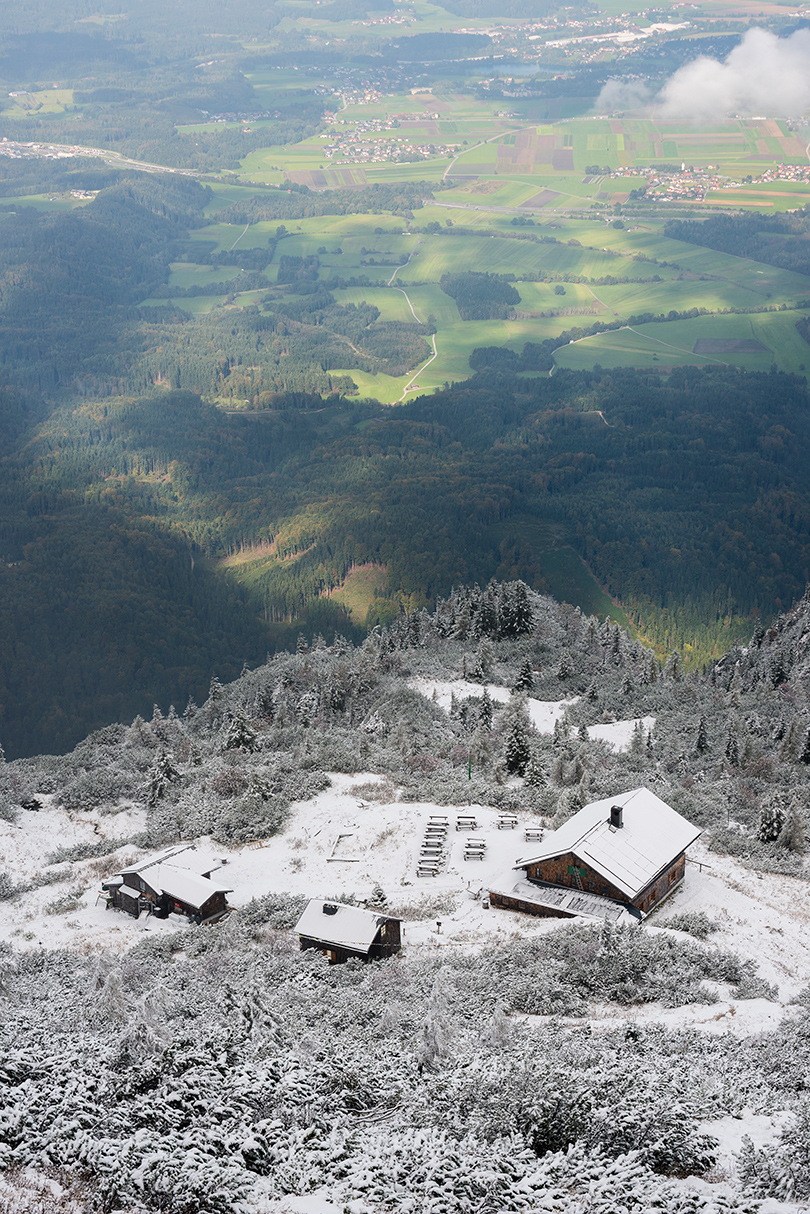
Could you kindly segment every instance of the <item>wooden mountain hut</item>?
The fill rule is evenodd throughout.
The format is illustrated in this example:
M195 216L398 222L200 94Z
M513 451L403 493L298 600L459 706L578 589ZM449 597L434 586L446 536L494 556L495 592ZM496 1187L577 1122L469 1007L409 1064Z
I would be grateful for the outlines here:
M226 896L230 889L211 880L211 873L220 867L219 863L201 855L191 845L171 849L129 867L102 883L102 889L109 894L108 907L124 910L136 918L144 911L165 919L170 914L182 915L196 923L214 923L230 910Z
M491 890L490 904L555 917L586 913L591 903L597 917L617 918L616 913L601 914L600 906L623 908L638 919L646 915L675 889L685 876L686 849L703 832L646 788L639 788L587 805L556 831L547 834L534 853L517 861L514 867L523 878L513 890Z
M352 956L366 960L391 957L401 949L400 920L377 912L359 907L311 899L294 929L299 936L301 949L318 948L328 959L330 964L342 963Z

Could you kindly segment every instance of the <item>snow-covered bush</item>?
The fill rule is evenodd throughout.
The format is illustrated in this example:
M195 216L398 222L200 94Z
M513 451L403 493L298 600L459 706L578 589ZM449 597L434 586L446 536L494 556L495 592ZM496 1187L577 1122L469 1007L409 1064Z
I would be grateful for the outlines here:
M92 809L100 806L113 807L121 798L136 795L140 782L139 775L116 766L111 768L105 767L98 767L80 774L61 789L59 799L64 808L70 810Z
M702 941L707 940L710 934L718 930L718 924L711 920L704 911L685 911L669 917L665 920L661 921L660 925L687 933Z
M18 887L15 883L10 875L6 872L0 872L0 901L9 900L14 897L18 891Z
M239 917L246 926L251 929L266 924L275 928L293 928L303 912L308 900L305 896L274 892L252 900L240 910Z
M775 1197L783 1201L800 1202L810 1198L810 1102L804 1099L782 1131L776 1143L761 1149L755 1147L750 1138L743 1138L743 1147L738 1163L741 1181L746 1192L759 1197Z

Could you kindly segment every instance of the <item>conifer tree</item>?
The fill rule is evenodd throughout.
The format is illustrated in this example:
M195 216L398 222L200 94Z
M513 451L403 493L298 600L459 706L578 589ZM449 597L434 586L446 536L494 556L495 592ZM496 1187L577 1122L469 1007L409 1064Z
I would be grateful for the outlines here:
M683 677L683 667L681 655L678 650L673 650L667 660L664 671L665 677L669 678L676 682L682 681Z
M504 752L504 759L507 770L510 774L524 775L531 755L531 749L529 737L530 724L524 696L517 696L510 704Z
M223 745L223 750L239 750L251 753L256 749L258 744L256 731L252 727L242 711L238 710L232 714L227 729Z
M781 797L778 793L770 803L763 806L760 814L757 832L757 836L761 842L770 843L777 841L785 825L785 810Z
M533 628L533 615L528 595L528 587L521 581L510 583L503 585L500 601L500 635L509 638L514 638L531 632Z
M739 707L741 701L742 689L742 681L740 673L739 666L736 666L734 672L726 699L727 705L734 708Z
M535 788L544 787L547 783L547 778L539 749L535 747L531 749L529 761L526 767L525 774L525 781L528 786Z
M533 666L530 658L526 658L520 668L515 684L514 690L528 692L532 690L534 681L533 672Z
M161 748L158 754L154 765L149 774L147 788L147 804L153 808L165 795L170 785L180 780L181 774L175 765L171 756Z
M795 803L787 809L784 823L778 837L778 842L790 851L802 854L805 850L805 832L802 817Z
M808 729L805 734L803 745L799 757L801 762L806 765L810 764L810 729Z
M708 752L710 747L707 724L705 716L701 715L699 719L697 736L695 746L696 754L702 755Z
M494 709L493 703L486 687L480 701L480 718L481 727L486 730L491 730L493 721Z

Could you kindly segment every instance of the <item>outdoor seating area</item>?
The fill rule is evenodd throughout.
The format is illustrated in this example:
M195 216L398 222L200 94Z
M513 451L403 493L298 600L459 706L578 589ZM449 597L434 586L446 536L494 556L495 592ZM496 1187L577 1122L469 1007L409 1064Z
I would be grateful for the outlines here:
M417 877L428 877L437 876L446 863L447 855L447 836L449 828L449 821L446 816L434 815L429 818L421 845L417 870Z
M477 860L484 860L487 849L487 845L485 840L471 837L465 843L463 857L464 861Z

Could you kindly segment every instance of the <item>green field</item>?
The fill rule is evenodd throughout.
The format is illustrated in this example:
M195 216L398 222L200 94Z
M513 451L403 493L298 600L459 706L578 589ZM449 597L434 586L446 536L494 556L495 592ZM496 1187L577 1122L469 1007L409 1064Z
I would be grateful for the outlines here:
M614 620L622 627L630 629L631 623L625 612L606 594L575 551L569 547L559 547L543 552L537 560L548 587L548 591L557 601L577 604L585 613Z
M351 570L340 587L331 593L330 597L345 607L355 624L364 627L369 608L378 594L382 593L387 579L387 573L384 566L369 563Z
M30 207L43 212L60 212L72 210L86 206L90 200L74 198L68 194L30 194L21 196L3 196L1 200L4 207L24 209L22 208Z
M724 315L703 317L687 320L640 325L632 331L624 329L588 338L554 352L557 366L575 369L590 368L597 364L607 367L630 365L644 367L675 365L728 365L751 371L768 371L773 364L784 370L802 373L810 362L810 347L799 335L795 328L796 314L775 312L744 316ZM744 352L721 348L719 344L709 352L695 353L694 346L699 341L710 341L714 343L757 342L764 348L758 352Z
M416 390L425 391L470 376L469 355L478 346L502 345L514 349L601 321L702 309L712 316L642 325L587 339L558 351L559 366L661 366L717 362L748 368L802 369L807 349L795 329L795 313L726 314L730 310L797 305L810 291L808 280L801 275L662 237L664 206L628 203L629 192L646 184L643 175L612 177L600 171L670 161L718 165L721 174L760 174L769 162L799 160L799 138L783 121L734 119L703 128L683 122L585 117L549 122L524 116L542 109L536 98L510 98L510 114L496 97L476 97L470 86L437 79L431 92L361 93L327 74L322 81L345 95L338 122L296 145L266 147L247 155L234 182L216 182L207 212L214 222L192 236L219 251L268 247L279 225L273 221L245 226L217 222L218 211L255 193L250 183L281 184L286 177L317 189L414 180L444 181L433 202L414 210L412 219L390 214L337 215L287 221L288 235L276 244L266 274L272 282L280 257L318 255L320 279L365 277L372 285L335 290L337 303L372 303L386 322L435 322L437 356L407 375L395 378L348 369L360 393L393 403ZM455 303L438 286L441 276L461 269L509 275L521 296L513 319L462 322ZM352 138L373 144L391 139L462 145L459 155L426 161L341 163L344 153L326 158L325 145ZM804 183L778 181L713 192L706 209L724 205L800 206L809 190ZM411 25L339 24L371 38L459 26L459 18L421 2ZM248 72L253 88L269 102L291 89L311 88L320 76L286 67ZM179 288L228 280L239 271L175 262L169 283ZM192 312L257 303L262 293L245 292L227 306L222 297L177 298L179 306ZM293 2L289 7L289 26L330 32ZM369 122L385 123L382 130L353 130ZM734 348L733 342L758 342L762 349ZM618 212L624 226L612 227ZM720 353L706 353L719 341ZM514 224L521 215L533 223Z
M321 278L364 276L374 285L335 290L336 302L375 305L383 321L435 323L437 356L405 376L393 377L337 367L333 374L351 376L360 394L392 404L417 391L427 391L470 376L469 358L475 347L501 345L520 353L525 342L539 342L573 328L586 328L597 322L651 313L661 315L698 308L714 312L794 304L810 292L808 280L800 275L665 238L651 222L616 229L608 223L568 218L515 231L508 215L482 211L472 214L484 230L496 227L500 235L455 235L451 227L437 233L404 231L404 219L379 214L317 217L298 221L276 248L265 272L272 282L281 256L319 256ZM721 315L643 325L589 338L557 352L557 365L569 367L726 363L752 370L767 369L774 363L785 369L801 371L808 351L795 329L795 312L746 315ZM520 299L513 319L463 322L454 301L438 287L441 276L459 268L513 275ZM215 222L193 234L194 238L216 249L261 248L274 238L277 225L273 221L245 226L216 223L217 208L239 196L242 187L220 187L210 209ZM226 281L238 273L238 267L211 267L174 262L169 284L181 287ZM223 296L176 297L177 306L194 313L260 302L262 291L250 291L226 306ZM755 340L762 350L695 351L695 342L706 336L720 341ZM424 226L452 212L430 205L415 213L415 221ZM526 270L557 281L524 281ZM551 243L515 237L553 235ZM608 277L630 281L601 284L594 280ZM591 283L571 282L580 275Z
M73 102L73 89L52 88L30 92L21 92L15 97L9 95L3 107L3 115L7 118L27 118L33 116L59 115L75 108Z

